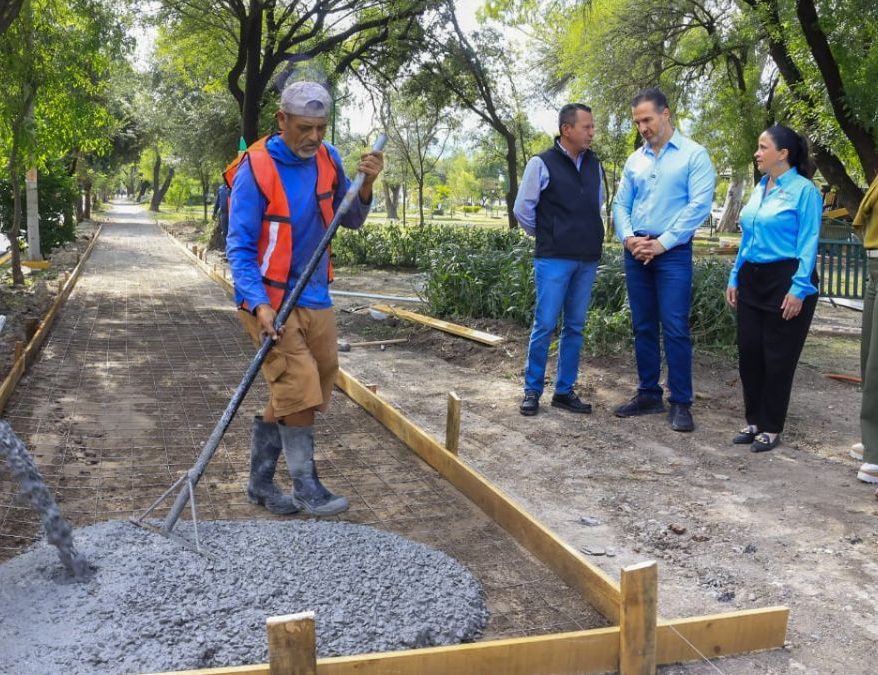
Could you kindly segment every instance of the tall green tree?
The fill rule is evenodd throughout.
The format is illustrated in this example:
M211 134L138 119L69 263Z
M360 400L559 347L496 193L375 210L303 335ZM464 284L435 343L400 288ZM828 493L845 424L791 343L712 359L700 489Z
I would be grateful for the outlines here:
M878 9L874 3L863 0L823 4L820 12L814 0L742 0L743 5L750 9L753 20L761 28L771 56L786 85L784 93L794 117L807 127L818 167L825 178L838 188L838 200L854 213L863 195L859 177L870 183L878 173L878 98L874 94L874 83L878 68L878 42L876 36Z
M160 20L184 23L191 32L221 35L232 52L226 83L238 106L241 119L241 135L249 144L258 138L260 112L268 100L266 95L278 73L300 64L318 61L325 79L331 82L382 48L385 43L401 39L413 28L412 20L423 12L427 3L422 0L162 0L163 12Z
M470 35L462 29L453 0L446 0L436 6L434 22L427 31L424 44L425 54L416 65L418 72L413 75L414 86L421 94L439 101L454 103L458 107L473 114L501 138L505 146L506 182L505 199L509 228L517 227L513 206L518 190L518 179L521 157L519 141L521 134L518 126L522 120L515 96L509 89L507 74L512 70L502 36L492 27L484 27Z
M424 225L424 188L428 175L434 171L456 126L456 122L442 106L433 105L432 99L418 100L403 96L387 97L382 113L382 120L388 133L389 140L398 156L406 163L416 184L420 225Z
M114 124L103 99L109 63L124 53L124 29L110 4L99 0L24 0L19 16L0 37L0 89L5 93L0 99L0 156L7 169L13 192L13 217L9 230L12 241L19 235L22 210L21 185L25 168L43 168L51 161L72 153L106 150ZM13 246L13 281L23 283L17 247Z

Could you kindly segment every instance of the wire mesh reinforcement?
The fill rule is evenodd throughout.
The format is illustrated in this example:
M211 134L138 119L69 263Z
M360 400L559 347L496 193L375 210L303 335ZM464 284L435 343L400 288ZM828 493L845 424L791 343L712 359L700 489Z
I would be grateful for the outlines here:
M108 224L39 358L8 404L6 417L27 446L69 521L77 527L139 514L192 465L254 351L238 323L235 308L223 291L188 262L156 227L134 219ZM573 592L354 403L337 393L329 413L321 416L316 431L318 468L325 483L351 500L351 509L338 519L375 526L433 546L460 560L476 574L486 591L490 613L486 637L536 634L593 627L605 621ZM246 501L245 489L249 466L249 429L252 413L260 411L267 392L259 377L195 492L201 520L263 519L271 516ZM18 498L5 473L0 473L0 560L16 555L39 536L37 519ZM279 484L288 489L290 480L280 475Z

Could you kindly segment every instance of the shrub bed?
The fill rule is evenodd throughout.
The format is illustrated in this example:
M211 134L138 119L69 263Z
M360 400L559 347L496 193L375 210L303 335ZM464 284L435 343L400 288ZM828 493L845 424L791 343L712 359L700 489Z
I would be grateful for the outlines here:
M422 294L431 314L442 317L509 319L527 327L532 322L535 297L532 265L533 241L521 231L445 224L408 225L390 224L368 224L358 231L342 230L332 246L336 263L417 268L425 272L425 284ZM595 284L586 329L586 347L591 353L603 354L628 348L632 341L630 313L628 308L621 247L611 244L606 246ZM724 291L731 262L716 258L696 258L694 265L692 316L692 337L696 344L709 347L729 347L735 344L735 315L725 306Z

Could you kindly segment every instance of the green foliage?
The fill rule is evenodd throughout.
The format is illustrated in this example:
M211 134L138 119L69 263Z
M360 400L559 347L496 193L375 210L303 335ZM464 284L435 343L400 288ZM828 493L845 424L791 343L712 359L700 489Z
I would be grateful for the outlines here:
M183 207L196 201L201 195L201 188L198 182L190 177L180 175L176 175L166 194L165 199L174 209L179 210Z
M426 273L422 295L431 314L447 317L507 319L526 326L532 322L535 297L532 261L533 241L519 230L493 229L464 226L428 224L423 227L368 224L358 231L342 231L335 241L333 250L338 263L418 267ZM585 349L597 355L627 348L631 343L631 325L621 247L606 246L595 284L586 329ZM735 344L735 316L725 305L724 295L731 262L717 258L696 258L694 264L693 294L691 320L693 342L701 346L723 349Z
M40 242L44 253L74 239L76 224L72 206L78 194L75 178L68 175L61 164L54 164L45 171L40 173L38 181L38 199ZM4 232L12 218L13 199L11 186L8 180L0 180L0 221L4 224ZM22 180L20 187L21 193L24 198L24 184ZM26 201L23 200L22 208L26 210Z
M474 251L485 250L505 250L522 239L524 235L519 231L514 231L473 226L427 223L423 226L391 222L384 224L368 223L359 230L341 229L333 241L333 256L337 264L363 264L377 266L392 266L408 268L424 267L432 253L449 243Z
M423 293L431 313L441 316L504 318L523 324L530 323L535 296L532 267L533 247L531 242L517 232L516 235L503 238L483 238L479 241L446 241L438 248L428 252L425 261L426 279Z

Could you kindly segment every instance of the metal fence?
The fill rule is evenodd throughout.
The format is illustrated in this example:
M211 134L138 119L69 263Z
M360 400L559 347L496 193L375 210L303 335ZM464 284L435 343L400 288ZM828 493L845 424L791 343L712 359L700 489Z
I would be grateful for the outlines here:
M817 267L820 282L820 295L825 296L852 299L860 299L864 298L868 275L867 256L862 242L849 239L819 239Z

